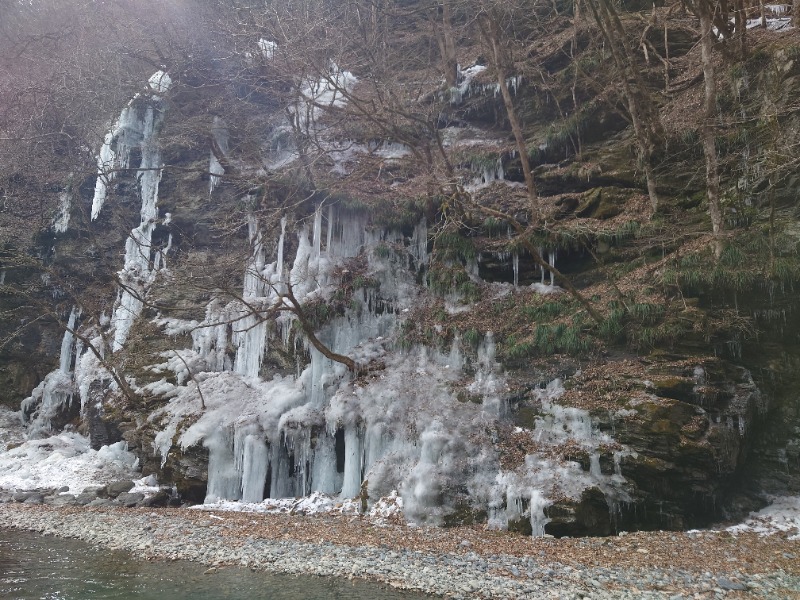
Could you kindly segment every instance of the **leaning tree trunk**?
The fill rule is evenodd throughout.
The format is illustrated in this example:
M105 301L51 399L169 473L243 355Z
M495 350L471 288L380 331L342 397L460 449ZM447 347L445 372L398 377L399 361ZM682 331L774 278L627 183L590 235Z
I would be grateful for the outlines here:
M715 72L713 62L713 40L711 6L706 2L699 2L698 8L701 30L701 56L704 79L704 98L703 121L701 129L702 144L704 152L706 165L706 180L708 203L708 210L712 226L712 231L715 237L719 237L724 229L724 225L720 203L720 182L718 160L715 142L717 92L716 91ZM721 250L717 242L717 254Z
M526 185L531 212L535 215L539 215L538 194L532 172L527 147L520 122L508 87L505 66L506 57L501 46L500 32L496 23L488 16L482 24L482 32L492 51L492 60L498 84L515 140Z
M613 5L607 0L589 0L587 3L612 54L613 59L621 76L623 95L627 106L646 179L647 188L652 208L656 211L659 203L653 166L654 144L652 129L652 111L648 111L645 104L647 100L640 97L644 95L644 87L631 57L624 44L625 31Z

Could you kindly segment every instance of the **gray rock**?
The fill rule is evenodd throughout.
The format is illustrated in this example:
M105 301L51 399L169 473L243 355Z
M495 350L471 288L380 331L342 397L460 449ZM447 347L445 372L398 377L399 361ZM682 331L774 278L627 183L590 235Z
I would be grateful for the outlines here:
M170 492L162 489L152 496L145 498L140 502L140 506L147 507L163 507L168 506L171 498Z
M123 480L114 482L106 486L106 492L109 497L114 498L118 497L120 494L128 492L134 487L133 481L127 480Z
M735 582L725 577L719 577L717 580L717 585L721 588L725 590L745 590L747 586L741 583Z
M119 503L126 507L133 507L144 500L144 494L140 493L133 493L123 492L118 495L116 499L118 503Z
M25 504L44 504L44 495L40 493L31 493L24 501Z
M113 502L105 498L96 498L90 502L89 502L87 506L95 507L99 507L112 506Z
M23 502L35 492L25 491L23 492L15 492L12 496L13 500L16 502Z
M47 503L56 506L61 506L76 505L76 496L69 494L62 494L48 499Z
M75 500L76 504L84 506L89 504L93 501L97 499L97 495L96 491L85 491L78 495Z

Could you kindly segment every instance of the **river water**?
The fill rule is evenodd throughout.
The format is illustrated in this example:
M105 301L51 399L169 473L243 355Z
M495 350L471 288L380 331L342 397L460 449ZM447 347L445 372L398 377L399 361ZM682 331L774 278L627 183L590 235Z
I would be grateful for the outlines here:
M429 596L398 591L375 584L330 578L268 575L241 568L222 568L213 573L205 574L207 567L189 562L150 562L136 559L129 554L94 548L85 542L42 536L34 533L0 528L0 598L11 600L85 600L89 599L186 600L340 600L420 600Z

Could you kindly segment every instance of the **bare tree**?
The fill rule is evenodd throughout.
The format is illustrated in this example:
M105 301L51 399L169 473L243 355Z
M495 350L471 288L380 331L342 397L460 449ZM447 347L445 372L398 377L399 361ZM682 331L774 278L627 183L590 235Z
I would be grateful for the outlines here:
M622 91L633 128L642 166L644 171L651 205L654 210L658 209L659 201L654 170L654 162L659 128L658 117L631 53L627 45L628 35L620 19L614 4L609 0L587 0L587 4L599 27L620 75Z
M720 185L719 164L716 147L717 113L717 102L716 79L713 56L715 37L712 31L713 23L713 15L717 12L714 0L686 0L686 4L699 19L701 32L701 58L703 71L704 87L703 120L701 128L701 137L705 159L706 171L706 183L709 215L711 219L712 232L716 239L721 235L724 229L724 222L720 202ZM715 244L715 252L718 257L722 249L718 240Z

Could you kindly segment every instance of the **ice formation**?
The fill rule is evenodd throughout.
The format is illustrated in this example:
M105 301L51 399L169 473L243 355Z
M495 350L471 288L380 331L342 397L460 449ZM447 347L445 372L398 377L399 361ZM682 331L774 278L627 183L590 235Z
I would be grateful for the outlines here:
M770 505L756 512L752 512L743 523L725 528L729 532L734 534L754 532L760 535L785 535L790 540L800 540L800 496L780 496L771 498Z
M491 94L494 96L500 95L500 83L475 84L473 80L487 69L487 66L477 64L464 69L458 66L458 85L454 86L449 89L449 99L452 104L457 105L462 103L470 96ZM518 89L522 82L522 76L514 76L506 79L506 85L512 94L516 94Z
M221 179L225 172L224 168L217 154L218 152L222 154L223 158L227 157L229 150L228 146L229 142L229 134L228 129L223 119L218 116L214 116L211 131L215 147L211 149L210 154L209 171L210 175L209 180L209 192L212 192Z
M277 50L277 45L275 42L261 38L256 42L260 52L263 57L268 60L273 58L276 50Z
M92 205L91 220L97 219L107 198L109 187L116 178L118 172L129 168L131 149L141 148L142 158L139 170L140 179L145 178L140 184L144 193L145 186L152 187L154 176L160 178L160 171L152 172L147 171L161 165L154 164L153 159L159 160L154 135L159 122L160 111L155 111L161 100L159 96L152 94L146 99L140 94L136 94L122 111L120 115L106 134L97 159L98 173ZM165 71L158 71L147 81L150 91L162 94L168 90L171 84L171 79Z
M96 450L91 449L88 439L76 433L64 432L57 435L38 440L28 440L19 446L0 454L0 488L8 490L27 490L68 487L71 494L80 494L86 487L99 486L120 479L133 477L138 465L138 458L128 451L124 441Z
M76 391L72 365L74 359L82 350L79 342L77 349L74 333L80 312L76 306L72 308L60 348L59 367L47 375L43 380L22 403L21 412L23 419L29 423L28 429L30 438L43 437L53 432L53 421L61 415L71 404Z
M158 71L149 78L148 85L153 94L148 96L136 95L121 112L120 116L106 135L98 156L98 173L92 205L91 220L97 219L105 203L110 185L116 178L118 171L128 169L132 150L137 149L141 155L141 160L136 172L139 194L141 199L140 224L131 231L126 243L124 264L122 270L118 272L121 288L112 317L114 351L121 349L132 325L142 308L142 299L162 263L166 250L154 250L152 246L152 236L159 217L157 205L159 184L161 179L161 161L157 137L162 117L161 98L154 93L162 94L168 90L172 80L166 72Z
M169 401L147 417L155 432L154 449L165 464L173 453L201 447L208 452L207 502L215 506L231 501L249 505L289 498L338 498L337 503L356 497L376 509L388 497L413 521L439 523L463 502L488 510L492 526L504 527L513 519L528 519L535 534L544 534L547 507L559 497L578 499L585 488L598 486L612 503L625 498L625 482L619 473L603 474L598 454L608 438L593 429L588 413L559 406L560 381L538 392L543 410L533 429L521 432L542 447L574 442L590 455L591 468L585 472L578 463L553 459L545 452L528 454L524 464L508 471L501 468L493 432L507 411L508 383L496 360L494 336L486 331L475 353L456 337L448 348L399 347L397 329L419 303L423 290L418 282L428 263L428 228L424 217L412 230L398 231L373 226L365 214L322 202L307 216L283 216L276 246L265 242L265 227L256 214L248 214L249 256L243 267L240 298L211 297L203 321L156 317L153 322L169 336L183 335L192 342L165 352L151 370L163 377L137 390ZM141 201L140 221L127 238L118 298L106 323L114 352L123 347L151 284L164 265L167 248L154 248L153 232L160 223L158 200L161 163L157 140L161 116L158 94L167 92L170 77L162 70L149 79L150 93L133 98L107 134L99 155L92 219L98 218L118 170L129 168L131 156L142 154L135 174ZM49 429L51 407L68 403L76 392L86 404L93 380L108 379L102 353L73 350L77 308L65 333L60 367L35 389L25 408L43 434ZM317 121L326 107L342 106L356 78L333 64L328 77L304 82L301 97L288 111L297 126L317 136L325 130ZM338 292L354 258L366 267L345 306L314 331L318 340L332 352L350 357L358 365L376 368L360 378L319 351L299 324L309 304L328 301ZM226 124L218 116L211 125L216 147L209 160L211 192L224 172L219 151L227 159L228 143ZM300 357L296 373L267 374L263 363L273 347ZM345 150L340 163L345 170L350 151L371 153L389 160L403 156L407 148L384 142ZM478 187L503 179L502 159L483 169ZM509 254L515 286L519 286L519 255ZM104 349L102 336L88 331L94 349ZM466 391L475 401L463 402L458 390ZM275 47L267 44L260 48L266 57ZM105 451L123 457L124 447ZM475 67L465 77L474 77L482 69ZM548 253L551 266L555 264L555 252ZM292 238L293 257L286 251Z
M421 294L414 271L427 263L427 224L421 220L411 235L371 228L363 215L332 207L319 207L306 223L297 223L297 249L290 269L284 269L286 224L284 220L274 262L267 262L258 221L250 219L251 256L243 272L243 302L210 301L204 323L184 323L163 319L157 322L168 331L192 331L193 347L176 350L181 359L165 352L164 362L153 368L161 374L174 373L176 384L163 379L145 387L147 392L170 398L167 406L151 415L157 451L166 463L171 453L202 445L210 454L206 502L216 506L232 500L252 504L318 494L365 498L371 504L399 489L406 517L438 524L454 506L455 499L466 497L489 508L493 525L500 527L515 518L530 518L534 532L542 533L547 520L544 511L558 494L578 499L585 487L598 486L611 498L624 498L624 480L617 474L605 475L597 468L585 473L578 465L531 454L521 471L503 472L487 432L504 416L507 382L496 361L494 337L488 332L469 366L458 336L446 352L419 346L400 352L395 346L396 328ZM331 351L352 357L358 364L383 363L374 377L355 380L344 366L325 357L298 334L291 311L267 315L267 308L282 304L289 283L300 302L329 299L338 287L337 275L352 257L367 256L369 276L380 285L354 291L350 310L325 324L316 334ZM588 413L556 405L563 388L556 382L541 392L543 415L529 435L542 445L558 445L573 439L595 457L608 438L593 430ZM261 368L265 352L273 344L305 349L310 363L297 374L262 377ZM460 402L453 387L467 377L467 391L481 402ZM233 361L223 350L234 346ZM402 250L376 252L378 246ZM201 409L199 387L206 407Z
M58 212L53 223L53 230L57 233L65 233L68 228L71 216L70 214L72 201L71 193L68 191L62 191L59 195L59 203Z
M331 63L328 70L328 74L319 78L305 80L301 86L299 99L289 111L301 131L310 131L314 133L318 126L317 122L319 117L324 113L325 109L344 106L347 101L347 95L357 83L357 79L354 74L349 71L341 69L337 64Z

